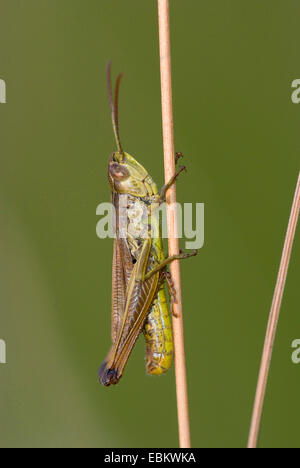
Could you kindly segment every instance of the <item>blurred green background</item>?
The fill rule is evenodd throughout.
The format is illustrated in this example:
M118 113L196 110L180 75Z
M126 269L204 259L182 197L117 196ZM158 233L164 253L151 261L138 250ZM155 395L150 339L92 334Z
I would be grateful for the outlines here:
M173 370L161 379L145 375L143 339L139 340L121 382L116 387L104 388L97 383L97 371L110 345L110 313L112 241L96 238L96 205L110 199L105 170L109 154L115 148L106 93L105 64L111 58L114 72L125 72L120 98L120 133L125 148L146 166L160 187L163 183L163 173L156 1L121 0L0 0L0 77L7 83L7 104L0 104L0 194L1 198L0 305L0 337L7 342L7 365L0 365L0 444L4 447L177 447L177 427ZM171 0L174 111L176 150L183 152L188 171L177 184L180 202L205 202L205 245L198 257L182 263L183 295L192 438L193 447L245 447L247 437L264 334L299 165L299 135L300 107L291 103L291 81L299 77L300 5L297 0L230 1ZM260 447L299 447L300 402L299 398L300 366L291 362L291 342L300 336L299 313L300 238L298 229L283 305L263 416Z

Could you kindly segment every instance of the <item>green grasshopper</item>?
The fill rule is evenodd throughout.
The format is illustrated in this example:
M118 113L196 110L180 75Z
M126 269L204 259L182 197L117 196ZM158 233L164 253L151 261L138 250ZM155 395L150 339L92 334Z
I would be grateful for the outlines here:
M181 166L171 179L159 192L156 185L144 167L133 157L122 149L119 133L118 114L118 98L121 74L117 77L114 100L112 94L110 62L107 67L108 94L117 150L111 154L108 165L108 178L111 190L111 195L116 214L116 236L113 249L111 330L112 345L109 352L99 371L99 381L106 386L118 383L139 334L143 331L146 342L146 369L149 374L162 374L170 368L173 358L173 338L171 320L166 298L165 283L167 283L171 298L171 304L177 300L171 276L166 269L167 265L176 259L182 259L196 255L197 251L188 254L182 253L166 258L163 251L158 212L159 205L165 201L165 194L185 167ZM133 230L128 228L124 236L119 221L125 217L127 224L135 226ZM146 222L139 217L141 210L147 213ZM176 161L181 156L179 152L176 156Z

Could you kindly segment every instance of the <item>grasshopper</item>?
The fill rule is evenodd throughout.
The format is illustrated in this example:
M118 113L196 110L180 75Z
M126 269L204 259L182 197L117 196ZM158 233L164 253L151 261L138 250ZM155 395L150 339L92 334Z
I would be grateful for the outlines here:
M165 267L175 259L182 259L196 255L197 251L165 257L160 232L158 209L161 203L165 201L165 193L185 168L181 166L170 180L159 192L155 183L144 167L132 156L124 151L120 143L118 116L118 99L121 74L117 77L114 98L112 93L111 76L110 62L107 66L107 78L109 102L117 150L111 154L108 165L108 179L111 191L111 197L116 213L116 236L114 240L112 273L111 348L99 371L99 380L105 387L119 382L131 352L140 333L143 332L146 340L146 373L158 375L164 373L170 368L173 358L173 342L172 325L166 298L165 283L167 283L171 298L171 309L176 296L171 276ZM119 220L124 218L129 226L124 235ZM141 210L147 213L146 222L140 219ZM181 154L179 152L176 156L176 163Z

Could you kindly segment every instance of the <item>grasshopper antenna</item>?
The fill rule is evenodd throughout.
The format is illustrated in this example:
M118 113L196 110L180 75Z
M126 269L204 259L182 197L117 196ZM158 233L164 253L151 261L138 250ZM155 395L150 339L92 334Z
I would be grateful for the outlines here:
M123 75L119 74L116 81L115 94L115 99L113 99L111 80L111 63L110 60L107 64L106 72L107 74L107 81L108 93L110 109L111 109L112 123L116 141L118 151L123 158L123 150L121 145L119 133L118 112L118 101L120 82Z

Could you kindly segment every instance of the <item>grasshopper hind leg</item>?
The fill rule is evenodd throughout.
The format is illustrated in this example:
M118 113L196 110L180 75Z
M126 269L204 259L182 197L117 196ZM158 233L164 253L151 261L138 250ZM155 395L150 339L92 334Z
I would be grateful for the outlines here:
M173 358L173 340L172 327L168 304L167 303L164 284L165 280L164 273L161 276L161 285L152 306L143 330L146 342L146 369L148 374L153 375L160 375L168 371L172 364Z
M179 317L179 316L174 310L174 304L178 303L177 302L176 295L176 291L172 276L170 272L168 271L162 272L167 284L170 297L170 308L174 317Z

